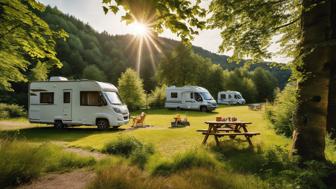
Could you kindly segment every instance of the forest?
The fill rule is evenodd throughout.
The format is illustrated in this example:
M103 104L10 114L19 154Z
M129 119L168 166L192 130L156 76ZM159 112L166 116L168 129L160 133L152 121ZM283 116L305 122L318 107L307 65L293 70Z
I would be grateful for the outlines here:
M180 42L164 38L156 37L155 39L162 53L158 52L154 53L152 62L147 45L143 49L143 55L141 58L140 76L143 81L145 92L149 93L158 85L200 85L210 89L209 90L215 97L218 91L227 90L233 90L242 91L243 96L247 98L249 103L264 101L265 99L272 100L275 88L283 89L287 82L290 76L290 69L285 65L263 62L244 66L244 61L240 63L228 62L228 57L224 55L218 55L210 52L199 47L184 47L187 49L182 51L176 48L184 48ZM98 33L93 28L74 17L64 14L55 7L54 8L47 6L44 12L38 12L39 17L44 20L53 30L57 31L63 29L69 36L65 39L57 39L55 49L57 58L62 62L62 67L58 68L57 66L51 67L48 74L39 79L45 80L50 76L62 76L72 79L89 79L109 82L116 84L122 72L130 67L136 69L137 49L130 45L133 38L131 35L118 35L114 36L110 35L106 32ZM25 82L12 82L15 95L13 99L13 92L9 92L1 89L1 93L0 102L8 102L21 105L27 108L27 92L28 84ZM181 66L185 68L176 74L176 80L172 81L168 81L165 79L170 77L169 73L164 74L167 69L164 62L172 62L171 67ZM171 58L177 51L180 57L188 56L184 62L177 58ZM183 77L190 78L199 78L183 81L179 80L178 77ZM205 73L192 72L193 69L198 69ZM29 75L29 69L24 74ZM263 84L265 80L271 82ZM266 94L259 94L266 90ZM156 74L156 72L161 73L161 75ZM200 74L205 77L199 77ZM258 71L254 72L257 67ZM214 72L218 74L211 74Z

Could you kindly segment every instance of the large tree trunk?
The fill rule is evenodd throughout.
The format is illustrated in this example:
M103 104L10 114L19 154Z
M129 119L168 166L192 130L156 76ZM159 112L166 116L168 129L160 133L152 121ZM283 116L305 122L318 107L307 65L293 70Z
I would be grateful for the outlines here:
M327 127L327 131L328 131L332 138L336 138L336 63L335 65L336 59L336 53L334 53L332 59L333 64L331 64L330 69L330 82L329 87L328 106ZM336 1L334 0L331 3L331 10L333 10L331 13L331 40L336 40ZM336 45L333 45L333 49L335 49L336 51Z
M293 154L299 155L304 160L324 160L325 140L327 113L328 100L329 74L331 50L329 46L321 45L330 39L330 0L327 0L324 4L319 0L303 0L303 5L304 9L301 18L301 25L302 39L301 48L302 64L297 66L297 71L303 74L305 78L298 80L298 103L294 121L295 126L295 130L293 134Z

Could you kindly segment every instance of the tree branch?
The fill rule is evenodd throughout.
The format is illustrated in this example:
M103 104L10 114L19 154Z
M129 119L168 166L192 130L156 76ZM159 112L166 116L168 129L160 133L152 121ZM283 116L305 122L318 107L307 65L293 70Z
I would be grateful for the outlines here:
M279 30L280 29L291 25L295 23L301 19L301 17L297 17L297 18L291 21L290 22L277 27L273 28L273 31Z

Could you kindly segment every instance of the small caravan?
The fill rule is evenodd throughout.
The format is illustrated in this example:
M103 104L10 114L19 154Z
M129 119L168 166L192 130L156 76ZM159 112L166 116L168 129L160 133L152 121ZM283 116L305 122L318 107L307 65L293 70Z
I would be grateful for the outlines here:
M51 77L49 81L39 81L30 83L28 95L29 95L29 115L28 115L30 123L42 123L53 124L57 128L61 128L67 125L96 125L100 129L105 129L111 127L118 127L129 122L129 112L127 106L123 104L119 96L117 88L113 85L109 83L87 80L76 80L70 81L63 77Z
M222 91L218 93L218 98L217 100L218 104L245 104L246 102L245 100L240 93L241 92L235 91Z
M196 86L189 86L179 87L171 86L166 88L166 98L165 107L169 109L188 109L199 110L203 112L210 111L212 111L217 108L217 103L208 91L208 90L202 87Z

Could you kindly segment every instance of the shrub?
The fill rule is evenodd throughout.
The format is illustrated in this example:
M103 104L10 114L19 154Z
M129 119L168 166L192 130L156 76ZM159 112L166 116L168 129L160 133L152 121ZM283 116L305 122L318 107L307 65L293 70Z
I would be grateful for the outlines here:
M26 116L26 112L23 107L22 107L18 105L12 104L8 104L0 103L0 119L11 118L23 117Z
M120 137L116 140L114 140L105 144L103 151L105 153L120 155L130 159L133 164L137 165L141 168L145 168L144 167L147 162L149 158L154 152L154 147L151 145L141 143L140 141L133 137Z
M118 87L120 95L122 99L132 111L140 108L144 106L145 104L145 97L146 99L145 93L143 87L143 82L141 78L139 77L138 73L133 70L129 68L123 73L122 74L118 80Z
M192 168L208 168L210 169L215 168L216 162L214 159L205 152L194 150L193 150L182 154L180 154L174 157L172 161L164 162L155 167L153 171L153 175L168 175L181 170L184 170Z
M273 106L269 106L266 111L266 117L274 126L275 130L278 134L282 134L288 137L292 136L293 128L293 122L292 118L293 116L293 112L295 112L296 104L296 89L294 85L289 83L282 92L278 93L276 96L275 102L274 102Z
M148 102L150 107L163 107L165 102L166 96L166 85L164 85L160 87L157 87L152 91L148 98Z
M95 160L90 157L81 157L75 154L68 152L64 152L61 148L54 145L47 144L39 145L35 145L20 141L11 140L0 140L0 188L20 184L31 180L38 177L42 172L55 171L67 169L72 168L77 168L94 164Z

